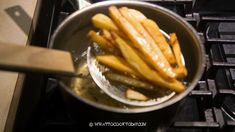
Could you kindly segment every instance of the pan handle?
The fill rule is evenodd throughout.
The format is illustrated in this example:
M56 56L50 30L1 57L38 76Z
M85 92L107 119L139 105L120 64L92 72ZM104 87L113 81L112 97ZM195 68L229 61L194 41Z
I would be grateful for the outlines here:
M22 72L32 72L45 73L62 75L73 76L75 75L75 71L73 61L70 52L66 52L66 51L44 48L32 46L22 46L14 44L11 44L0 42L0 69L4 70Z

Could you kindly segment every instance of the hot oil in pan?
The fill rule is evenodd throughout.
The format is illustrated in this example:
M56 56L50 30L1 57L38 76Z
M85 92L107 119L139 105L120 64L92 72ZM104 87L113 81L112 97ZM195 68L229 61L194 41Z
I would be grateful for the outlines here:
M124 108L128 108L129 107L113 99L108 96L103 92L100 89L95 83L92 79L89 73L86 61L86 55L84 55L79 63L77 67L77 72L85 77L83 78L76 78L72 80L71 85L72 90L77 94L77 95L95 102L106 105L114 107Z

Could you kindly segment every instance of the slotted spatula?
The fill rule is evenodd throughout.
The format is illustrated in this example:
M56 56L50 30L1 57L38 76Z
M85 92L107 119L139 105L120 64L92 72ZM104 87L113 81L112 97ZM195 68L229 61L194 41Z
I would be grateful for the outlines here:
M131 105L134 106L150 106L159 104L166 101L171 98L176 94L175 92L171 92L171 93L162 97L160 97L156 99L152 99L145 101L131 100L126 97L125 93L127 89L127 87L122 87L119 85L113 85L103 74L104 71L101 70L105 69L97 63L95 57L95 56L99 49L93 44L87 48L87 63L90 74L94 81L99 87L101 89L109 96L114 99L125 104ZM160 30L165 37L169 40L170 38L170 36L162 30Z

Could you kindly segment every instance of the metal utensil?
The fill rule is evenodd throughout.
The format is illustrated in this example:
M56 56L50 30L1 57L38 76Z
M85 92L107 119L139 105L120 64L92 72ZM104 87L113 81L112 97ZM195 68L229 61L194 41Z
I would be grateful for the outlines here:
M93 46L89 46L87 50L87 63L90 74L94 81L99 87L101 89L109 96L114 99L125 104L136 106L150 106L159 104L171 98L175 95L175 92L171 92L171 93L162 97L159 97L155 99L151 99L146 101L144 101L131 100L127 98L126 99L125 92L127 89L128 88L120 85L117 85L119 86L111 84L109 80L103 75L104 70L103 70L104 68L96 62L95 55L96 52L97 54L97 48ZM168 34L161 30L161 31L166 38L167 40L168 38L169 41L170 37Z

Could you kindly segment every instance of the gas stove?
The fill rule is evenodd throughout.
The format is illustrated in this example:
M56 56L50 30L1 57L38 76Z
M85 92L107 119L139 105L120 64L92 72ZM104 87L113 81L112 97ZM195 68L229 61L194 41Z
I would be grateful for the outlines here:
M173 11L182 17L192 25L198 32L206 51L207 64L205 72L197 86L186 98L183 106L177 114L173 122L164 128L155 127L152 124L151 128L142 128L141 131L165 131L169 132L173 131L184 132L210 132L219 131L226 132L235 130L235 56L235 10L234 6L235 2L231 0L224 1L220 0L141 0L160 5ZM65 131L69 132L82 131L79 126L82 125L90 125L88 124L81 124L71 119L71 116L67 110L59 91L55 80L48 75L36 74L26 74L22 91L22 93L14 124L14 131ZM71 0L42 0L37 24L35 32L32 35L31 43L43 47L48 47L51 35L57 26L68 16L75 11L99 1ZM83 114L80 118L85 118Z

